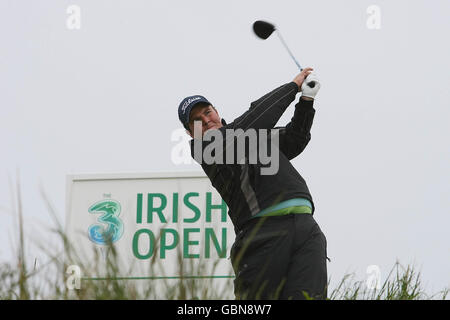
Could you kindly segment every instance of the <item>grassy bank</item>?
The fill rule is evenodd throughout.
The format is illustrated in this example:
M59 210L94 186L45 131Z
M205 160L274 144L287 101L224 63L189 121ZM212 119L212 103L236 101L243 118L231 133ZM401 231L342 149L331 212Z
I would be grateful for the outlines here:
M18 244L14 261L0 263L0 299L195 299L234 299L233 288L233 274L219 280L210 278L184 277L177 278L163 277L152 279L124 279L124 275L131 276L119 268L119 258L113 246L109 246L109 254L103 258L94 247L90 259L85 259L85 253L78 252L68 240L52 206L42 191L43 198L47 205L49 215L53 220L53 225L48 228L57 240L54 246L36 243L40 253L30 254L26 245L20 189L18 185L14 208L14 214L18 224L16 238ZM421 275L412 265L406 265L396 262L388 275L378 289L369 289L365 279L356 279L354 274L345 275L335 288L328 288L328 300L404 300L447 299L449 290L448 288L430 295L425 293ZM200 263L195 265L188 259L182 259L182 254L178 251L178 274L183 275L199 274L204 266ZM149 265L149 274L164 273L164 267L155 258ZM102 278L86 277L76 272L82 270L93 270L95 274L103 274ZM71 261L70 267L66 261Z

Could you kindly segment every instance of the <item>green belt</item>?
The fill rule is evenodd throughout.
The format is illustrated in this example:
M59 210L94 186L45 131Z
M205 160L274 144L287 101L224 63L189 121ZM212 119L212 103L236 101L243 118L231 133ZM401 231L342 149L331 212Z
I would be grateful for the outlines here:
M281 216L291 214L302 214L306 213L308 214L312 214L312 206L310 202L306 199L300 198L296 198L298 199L293 199L282 202L278 204L265 209L258 213L253 217L270 216Z

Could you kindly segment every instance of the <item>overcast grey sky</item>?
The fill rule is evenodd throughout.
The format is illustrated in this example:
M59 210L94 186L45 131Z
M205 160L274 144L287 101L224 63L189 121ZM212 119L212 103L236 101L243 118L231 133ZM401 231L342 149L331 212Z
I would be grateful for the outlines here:
M11 241L15 237L10 182L17 182L16 168L20 171L28 242L48 237L41 226L51 223L39 192L40 182L64 220L65 176L70 173L201 171L200 165L175 165L171 160L171 133L180 127L177 115L178 104L186 95L203 94L214 104L223 118L229 122L244 112L251 102L276 87L293 79L299 71L275 36L263 41L253 35L251 27L254 20L265 19L277 25L300 64L314 67L322 85L315 102L316 113L312 130L312 139L306 149L293 163L306 180L316 204L315 216L328 240L329 276L336 281L346 272L356 272L363 280L368 265L378 265L384 278L397 259L403 264L414 263L421 271L426 288L433 293L450 285L449 194L450 43L447 38L450 31L450 0L383 1L379 0L313 1L229 1L117 1L36 1L0 0L0 210L0 261L10 259ZM67 26L67 7L77 4L81 10L81 29L70 30ZM369 29L367 8L373 4L380 9L380 29ZM293 104L277 124L285 125L293 115Z

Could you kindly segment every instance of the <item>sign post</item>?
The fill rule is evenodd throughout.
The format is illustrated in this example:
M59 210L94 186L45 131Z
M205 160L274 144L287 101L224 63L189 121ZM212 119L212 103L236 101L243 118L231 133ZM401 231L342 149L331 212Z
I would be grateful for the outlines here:
M82 270L84 278L100 280L113 277L122 280L147 280L170 279L227 279L235 277L228 257L235 236L233 226L227 214L227 206L204 173L194 172L181 172L177 173L147 173L83 174L67 176L66 227L66 235L69 243L87 270ZM106 260L114 249L117 264L116 275L108 274ZM70 266L78 261L67 261Z

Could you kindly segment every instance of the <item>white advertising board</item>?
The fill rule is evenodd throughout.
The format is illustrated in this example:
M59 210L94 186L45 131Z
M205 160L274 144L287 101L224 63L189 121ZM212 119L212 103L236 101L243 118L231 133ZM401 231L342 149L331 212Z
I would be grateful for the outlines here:
M145 280L188 278L234 278L229 257L230 250L235 238L234 230L227 213L227 206L203 172L180 172L178 173L134 173L112 174L80 174L67 176L66 223L66 234L69 242L78 256L83 258L83 265L92 265L96 258L101 257L90 270L82 270L84 276L93 279L101 279L106 276L106 258L111 251L111 245L117 254L118 272L115 276L120 279ZM77 261L67 261L68 265Z

